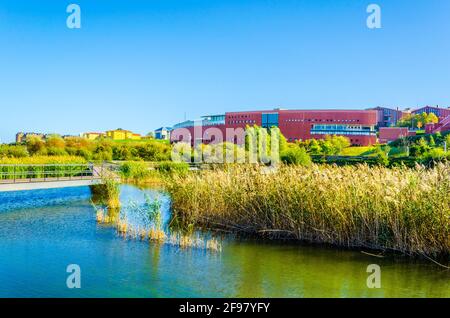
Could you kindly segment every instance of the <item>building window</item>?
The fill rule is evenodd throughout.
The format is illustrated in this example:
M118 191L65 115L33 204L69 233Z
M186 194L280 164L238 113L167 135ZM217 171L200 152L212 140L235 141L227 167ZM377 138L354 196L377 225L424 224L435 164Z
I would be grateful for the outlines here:
M262 117L262 127L265 128L269 128L274 126L277 127L279 126L279 122L278 113L272 113L264 114L263 112Z

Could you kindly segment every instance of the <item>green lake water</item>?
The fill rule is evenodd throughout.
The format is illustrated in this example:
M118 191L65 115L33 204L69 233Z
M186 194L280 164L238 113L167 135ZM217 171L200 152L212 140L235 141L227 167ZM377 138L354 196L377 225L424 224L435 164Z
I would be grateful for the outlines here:
M357 251L351 251L319 246L238 240L231 238L223 239L221 253L215 253L201 249L183 249L165 244L161 245L134 239L124 239L110 226L97 224L94 210L90 204L90 193L88 188L67 189L6 193L0 193L0 297L450 297L450 272L427 261L414 261L401 257L374 258ZM381 268L381 289L370 289L365 285L368 275L366 271L368 264L378 264ZM67 274L66 267L70 264L78 264L81 269L81 289L69 289L66 285ZM131 200L142 203L144 199L143 191L130 186L122 186L121 200L124 204ZM161 199L165 221L169 216L169 197L155 191L146 190L146 194Z

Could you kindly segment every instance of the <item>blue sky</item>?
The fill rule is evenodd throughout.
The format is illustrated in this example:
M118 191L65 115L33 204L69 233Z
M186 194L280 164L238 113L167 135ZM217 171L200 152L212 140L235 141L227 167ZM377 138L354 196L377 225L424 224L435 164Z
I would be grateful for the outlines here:
M99 0L77 1L44 0L38 1L0 0L0 141L11 142L17 130L67 134L76 134L86 131L101 131L119 127L143 133L184 120L185 113L188 118L196 118L204 114L244 110L269 109L275 107L307 109L334 108L358 109L380 105L410 107L428 104L450 106L450 0L385 1L335 0L222 0ZM366 7L372 2L382 7L382 29L371 30L366 27ZM71 3L80 4L82 29L74 30L66 28L66 6Z

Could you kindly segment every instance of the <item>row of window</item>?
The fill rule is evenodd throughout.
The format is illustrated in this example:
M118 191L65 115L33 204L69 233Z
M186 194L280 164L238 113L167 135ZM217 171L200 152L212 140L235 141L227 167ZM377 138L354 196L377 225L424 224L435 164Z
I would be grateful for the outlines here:
M315 131L311 130L311 134L314 135L358 135L363 135L367 136L372 135L376 135L376 132L374 131L344 131L340 130L332 131L326 130L328 131Z
M298 119L294 118L292 119L286 119L285 122L360 122L360 120L358 119Z
M252 116L248 115L242 114L244 115L233 115L227 116L232 119L245 118L249 118Z
M289 138L289 140L288 138L289 142L298 141L302 141L302 139L300 138ZM358 139L350 139L351 144L357 144L361 141Z
M371 126L353 125L313 125L312 130L312 131L316 130L323 131L329 130L327 131L338 130L373 130Z
M254 124L257 122L254 120L231 120L233 121L228 121L228 124Z
M216 121L204 120L202 124L205 126L210 126L221 125L225 124L225 121Z

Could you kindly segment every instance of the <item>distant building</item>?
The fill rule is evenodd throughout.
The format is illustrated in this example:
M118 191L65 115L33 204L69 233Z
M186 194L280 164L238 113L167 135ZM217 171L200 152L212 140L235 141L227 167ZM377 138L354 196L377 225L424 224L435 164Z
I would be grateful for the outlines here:
M396 126L396 125L400 119L409 114L410 113L406 111L402 111L398 109L399 108L395 109L384 107L377 107L369 109L377 111L377 126L378 128L385 127L392 127Z
M194 126L195 122L196 121L191 120L187 120L182 122L181 122L174 125L173 124L173 129L184 128L186 128Z
M154 137L155 139L164 140L170 140L170 134L172 130L172 128L168 127L160 127L154 131Z
M446 118L444 117L450 116L450 108L442 108L438 106L435 107L431 106L426 106L413 110L411 113L415 115L425 113L429 114L432 113L436 115L440 120Z
M98 132L87 132L82 134L82 137L87 139L90 140L95 140L101 137L104 137L105 135L104 133Z
M124 130L120 128L117 128L119 129L107 131L105 136L114 140L141 140L141 138L142 138L140 134L137 134L127 130Z
M41 139L45 139L47 136L47 135L42 133L26 132L18 132L16 135L16 143L21 143L25 142L28 137L36 137Z
M62 135L61 138L66 139L75 138L79 138L79 136L73 135Z

